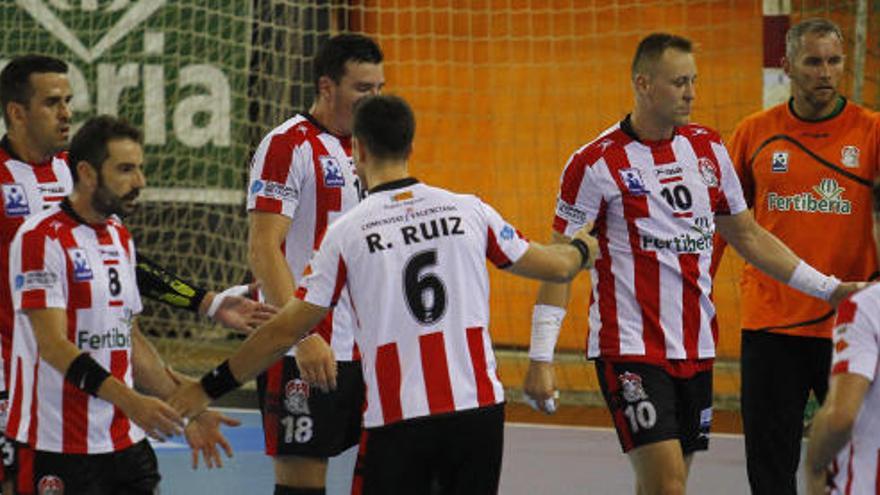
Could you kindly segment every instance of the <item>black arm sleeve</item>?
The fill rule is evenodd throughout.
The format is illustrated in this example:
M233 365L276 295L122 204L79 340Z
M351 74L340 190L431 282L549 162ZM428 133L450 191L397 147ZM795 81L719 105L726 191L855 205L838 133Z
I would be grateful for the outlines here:
M161 267L138 252L137 258L136 277L139 291L144 296L176 308L186 309L197 313L199 306L207 291L201 288L196 287Z

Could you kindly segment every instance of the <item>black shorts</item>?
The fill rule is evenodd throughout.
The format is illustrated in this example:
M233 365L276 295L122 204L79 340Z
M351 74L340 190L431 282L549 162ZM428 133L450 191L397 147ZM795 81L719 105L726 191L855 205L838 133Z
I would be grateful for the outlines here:
M687 379L678 378L671 375L662 367L643 363L615 362L597 359L595 363L598 380L613 420L623 452L627 452L638 447L671 439L679 439L684 456L708 448L712 417L712 370L702 371Z
M8 418L8 405L9 407L8 394L5 390L0 393L0 482L4 482L8 480L13 479L18 471L17 450L18 444L11 438L5 437L5 431ZM22 448L28 448L24 444Z
M498 493L502 461L504 430L504 404L443 415L401 421L385 426L368 430L363 461L363 495L384 495L441 493L445 495L486 495Z
M14 440L6 437L4 434L0 434L0 459L2 459L2 465L0 465L0 482L2 482L13 478L18 469L16 450L16 444Z
M263 422L266 454L274 456L297 456L327 458L337 455L358 443L361 429L365 387L363 381L360 362L338 362L337 389L328 393L312 387L300 379L300 374L293 357L285 356L257 378L258 392Z
M146 439L121 451L102 454L65 454L34 450L32 492L38 495L48 494L109 495L151 495L156 494L160 480L156 455Z
M9 480L13 481L16 488L16 493L20 495L26 495L34 492L29 489L32 483L33 473L33 451L29 445L15 441L13 438L9 438L4 435L0 437L0 449L2 449L3 467L3 473L2 480L5 482Z

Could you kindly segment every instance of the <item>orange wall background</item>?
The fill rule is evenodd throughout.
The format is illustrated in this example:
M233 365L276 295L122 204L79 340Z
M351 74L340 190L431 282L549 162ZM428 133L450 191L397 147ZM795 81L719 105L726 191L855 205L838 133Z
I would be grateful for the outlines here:
M418 125L411 173L425 181L458 191L478 194L532 240L548 240L560 172L570 154L627 114L632 104L628 70L636 44L645 35L658 30L684 35L695 41L699 78L694 119L729 136L739 119L761 108L762 75L761 8L759 1L712 1L648 2L569 0L364 0L350 11L351 28L374 35L385 50L387 90L407 98L415 109ZM530 315L538 284L492 270L492 334L497 345L527 347L529 339ZM739 340L737 280L742 261L727 255L716 282L720 329L719 353L723 356L738 357ZM586 338L589 277L583 274L574 284L573 295L559 347L580 351Z

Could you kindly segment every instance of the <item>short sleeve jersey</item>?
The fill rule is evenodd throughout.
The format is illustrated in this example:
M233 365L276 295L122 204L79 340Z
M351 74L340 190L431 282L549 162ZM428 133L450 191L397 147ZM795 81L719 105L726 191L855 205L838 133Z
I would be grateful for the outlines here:
M12 299L9 286L6 282L9 278L9 249L16 231L26 218L58 203L71 192L73 187L72 180L66 160L66 153L56 155L43 163L35 164L27 163L15 155L9 144L8 140L5 136L0 143L0 204L0 270L0 329L0 355L3 377L0 381L0 390L7 390L5 381L9 374L9 359L11 354L13 319Z
M336 304L343 293L350 293L359 326L354 335L360 348L367 398L364 425L369 428L416 418L489 406L505 400L489 335L489 284L486 259L502 269L517 261L529 245L497 212L474 196L456 194L407 179L376 187L363 202L330 228L311 265L311 270L296 295L307 302L326 307Z
M92 454L119 451L143 439L145 433L111 403L89 395L65 380L64 376L40 358L33 328L25 311L52 308L62 309L66 312L67 338L120 381L132 387L131 332L133 319L142 309L135 276L135 252L131 236L125 227L113 218L97 225L83 223L65 203L34 215L21 226L11 245L10 276L15 311L9 417L6 434L39 450L71 454Z
M590 331L587 344L589 357L618 358L664 365L669 360L700 360L714 357L717 334L716 312L711 299L712 281L709 273L716 215L738 214L746 209L739 182L733 170L728 153L716 132L703 126L691 125L676 128L672 138L659 142L644 142L636 139L628 117L573 154L563 171L553 226L556 232L568 236L592 221L601 250L591 272L592 294L589 312Z
M873 235L872 186L880 166L880 122L876 114L847 101L840 114L818 122L804 121L795 116L788 104L783 104L747 117L737 128L731 140L731 153L734 165L741 180L747 201L753 208L756 221L818 270L834 275L843 280L866 280L878 271L878 263ZM751 265L746 265L741 280L741 311L743 328L810 337L830 338L833 311L831 306L774 280Z
M350 138L341 138L329 132L308 114L300 114L283 123L264 138L254 155L251 166L247 202L247 210L280 214L290 218L292 222L282 248L294 281L299 281L311 257L319 245L328 226L359 202L360 188L351 157ZM336 309L316 329L332 347L337 360L348 361L357 358L352 331L354 323L347 297L343 297Z
M871 382L852 431L851 441L840 451L832 465L833 479L832 494L873 495L878 493L880 465L880 390L876 381L878 374L878 356L880 352L880 286L873 285L841 303L833 332L834 350L832 365L832 374L850 373L862 376Z

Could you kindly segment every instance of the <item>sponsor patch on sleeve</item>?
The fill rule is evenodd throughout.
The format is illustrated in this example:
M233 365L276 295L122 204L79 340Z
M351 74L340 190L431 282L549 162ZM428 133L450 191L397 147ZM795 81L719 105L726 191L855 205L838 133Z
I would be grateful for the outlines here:
M260 196L283 201L294 201L298 199L298 191L292 187L282 183L272 181L256 180L251 183L250 192L256 196Z
M14 281L14 286L16 291L27 291L39 289L49 289L57 285L59 279L58 275L53 272L42 270L40 271L29 271L16 275Z
M557 200L556 215L565 220L571 222L581 225L587 223L587 212L574 205L568 203L561 199Z

